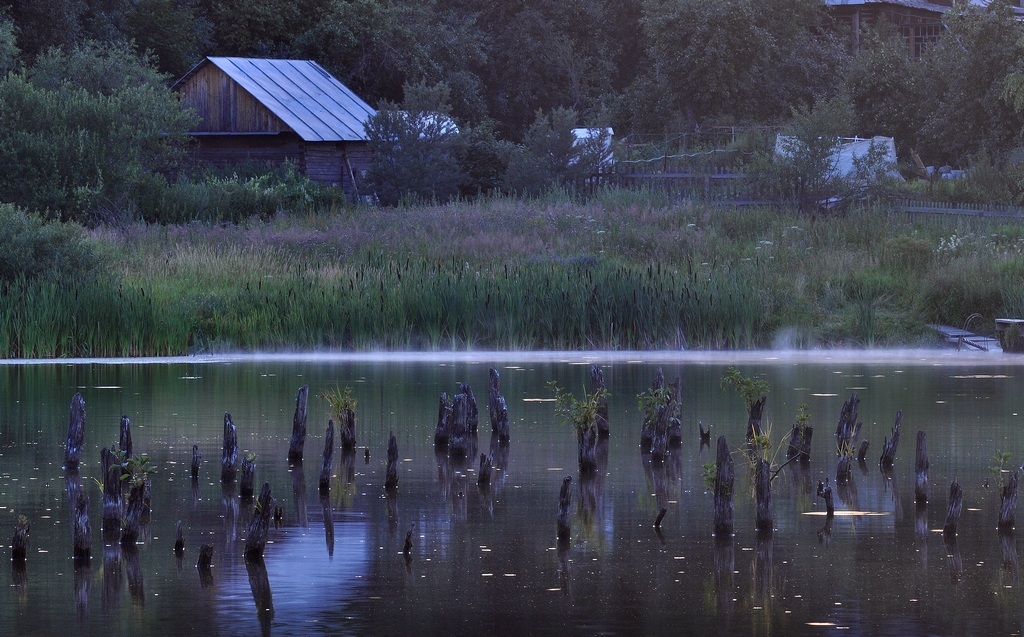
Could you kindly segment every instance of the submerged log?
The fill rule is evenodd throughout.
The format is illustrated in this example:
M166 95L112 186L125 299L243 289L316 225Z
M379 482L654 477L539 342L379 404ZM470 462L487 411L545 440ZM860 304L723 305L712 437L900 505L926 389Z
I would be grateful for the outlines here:
M717 441L716 470L714 493L714 535L720 537L731 536L733 532L734 504L733 505L734 465L725 436L720 436Z
M354 451L357 444L355 433L356 423L356 416L355 411L351 408L345 408L340 415L340 420L339 425L340 431L341 447L342 451Z
M466 420L468 432L471 434L477 433L479 421L479 410L475 396L469 383L463 382L459 384L460 393L466 395L467 409L467 420Z
M30 544L30 539L29 535L30 529L30 524L26 517L20 515L12 538L11 550L12 548L12 560L17 563L22 562L26 560Z
M130 545L135 543L140 536L143 517L144 496L147 479L137 479L132 481L129 493L121 536L121 545Z
M944 536L955 536L957 531L957 527L962 508L963 492L961 487L958 482L953 481L950 486L949 500L946 520L943 529Z
M856 446L862 423L857 420L860 399L854 391L849 400L844 403L841 412L836 431L837 455L845 455L851 453Z
M222 467L221 482L226 483L235 482L237 475L238 448L237 441L237 431L236 426L233 422L230 413L225 412L224 417L222 454Z
M120 422L119 445L119 449L122 453L125 459L129 459L133 457L133 448L130 421L127 416L122 416Z
M896 414L895 421L890 436L886 438L883 443L882 453L879 462L882 467L891 467L893 463L898 446L900 437L900 433L903 421L903 414L902 410L898 410Z
M91 529L88 512L89 499L83 489L78 489L74 500L73 529L73 560L77 562L89 561L91 557Z
M398 445L397 440L393 432L390 431L387 455L385 489L389 490L393 490L397 489L399 481L398 468Z
M759 457L756 464L755 471L756 522L755 527L760 535L771 534L773 530L773 515L771 495L771 462Z
M566 476L563 481L560 491L559 500L559 505L557 521L557 539L561 541L568 541L571 534L570 522L572 498L571 484L572 480L571 476Z
M198 480L200 466L202 457L197 444L194 444L192 450L191 473L192 480Z
M304 453L304 445L307 433L307 417L308 397L309 385L302 385L298 391L296 398L296 403L293 418L293 425L288 454L288 462L302 461Z
M334 442L334 421L329 419L325 435L325 440L322 458L322 465L318 483L319 490L322 494L328 492L330 488L330 481L333 464Z
M247 454L242 458L241 465L241 477L239 483L239 494L241 498L246 499L254 497L254 483L256 464L256 454Z
M71 399L69 424L66 442L65 463L65 469L73 469L79 467L81 454L84 443L86 417L85 402L80 393L76 393Z
M436 447L447 448L450 441L452 404L448 399L446 392L441 392L439 402L437 423L435 429L434 443Z
M478 485L482 486L486 486L490 484L493 465L491 456L481 453L480 458L478 474Z
M589 393L593 394L599 391L603 394L598 402L596 423L599 438L601 439L610 437L610 429L608 417L608 400L606 388L602 369L595 364L590 367L589 384Z
M827 477L824 481L819 481L817 489L817 496L824 499L826 507L826 513L829 518L834 517L834 509L833 492Z
M1017 493L1019 477L1019 471L1013 471L1008 480L1001 490L1001 501L998 525L999 530L1005 532L1013 529L1015 522L1015 512L1017 504Z
M262 559L269 532L271 519L276 504L271 494L271 488L269 483L265 482L261 489L254 512L248 527L244 555L247 561L258 560Z
M918 505L923 505L927 503L929 461L927 456L926 433L923 431L917 431L917 438L915 472L915 500Z
M111 450L105 447L101 451L101 474L103 478L103 493L102 526L103 532L106 537L115 536L120 533L123 513L122 477L123 469L116 456Z

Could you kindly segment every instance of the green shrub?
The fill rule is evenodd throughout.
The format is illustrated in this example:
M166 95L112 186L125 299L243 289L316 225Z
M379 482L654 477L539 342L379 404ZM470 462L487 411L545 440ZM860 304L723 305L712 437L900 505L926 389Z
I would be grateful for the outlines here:
M906 235L899 235L888 239L883 243L880 259L881 265L888 269L907 274L920 274L928 270L932 263L933 257L933 252L930 242L923 238Z
M81 227L74 224L45 221L36 214L28 213L10 204L0 204L0 283L9 283L21 278L28 279L68 280L91 276L100 263L92 244L87 240Z

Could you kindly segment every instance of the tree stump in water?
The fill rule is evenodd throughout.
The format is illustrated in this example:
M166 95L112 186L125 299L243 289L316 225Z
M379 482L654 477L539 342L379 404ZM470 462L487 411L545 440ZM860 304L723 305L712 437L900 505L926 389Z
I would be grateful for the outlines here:
M834 516L834 509L833 492L827 477L824 481L819 481L817 489L817 496L824 499L826 507L826 515L830 518Z
M750 405L748 413L747 436L748 441L763 437L764 433L762 426L763 412L766 404L767 396L763 396Z
M210 569L212 562L214 551L212 544L202 544L200 549L196 565L197 569Z
M668 405L659 405L655 411L655 415L650 446L651 461L654 463L662 463L668 452L668 425L670 410Z
M447 448L449 444L450 440L452 404L448 399L446 392L441 392L439 401L438 416L435 432L434 442L436 447L443 448Z
M298 391L296 398L296 404L293 419L293 425L288 454L288 461L293 462L302 461L304 453L304 447L307 431L307 417L308 397L309 385L302 385Z
M1001 490L1001 501L998 525L999 530L1003 532L1010 531L1013 529L1015 522L1015 513L1017 502L1017 494L1019 475L1019 471L1013 471L1008 480Z
M956 535L958 523L962 508L963 492L961 486L955 481L951 483L949 497L946 521L943 528L943 534L948 537Z
M131 484L124 518L124 522L121 535L121 541L122 545L130 545L135 543L138 539L140 535L143 515L143 504L146 479L135 479Z
M701 420L698 424L699 428L699 442L701 447L710 446L710 433L711 435L710 425L706 431L703 427Z
M598 470L597 455L597 450L598 436L596 426L593 426L577 429L578 447L578 464L580 473L592 473Z
M491 456L481 453L480 457L478 475L478 485L485 486L490 484L493 465Z
M222 456L222 467L221 482L226 483L235 482L237 475L238 446L237 443L237 431L236 426L232 421L231 414L225 411L224 418Z
M461 457L466 455L468 448L468 439L469 435L468 422L469 406L466 394L461 393L454 395L451 406L449 452L453 456Z
M393 432L390 431L387 455L385 489L394 491L393 490L397 489L399 481L398 468L398 447L397 440Z
M468 432L472 434L478 433L479 411L477 403L471 387L469 383L463 382L459 384L460 393L466 396L467 412L466 423Z
M792 430L787 451L787 461L797 457L799 462L805 463L809 462L811 443L814 428L808 425L800 426L795 424Z
M125 459L129 459L133 457L133 448L131 432L130 421L127 416L122 416L120 422L119 445L119 449L122 453Z
M572 480L571 476L566 476L563 481L560 491L559 500L559 505L557 521L557 539L561 541L568 541L571 534L570 522L571 510L571 495L572 497L571 484Z
M333 420L329 420L325 435L325 440L322 458L322 465L318 483L318 487L321 494L329 493L330 485L330 481L333 464L334 442L334 425Z
M499 387L499 374L496 369L490 367L489 372L488 407L489 413L489 421L492 428L492 432L497 432L499 428L498 425L498 405L499 407L498 399L501 395Z
M869 446L869 440L864 440L861 444L857 453L858 464L864 464L867 453Z
M658 416L658 412L665 386L664 371L659 367L656 371L655 378L647 394L651 399L644 408L640 439L640 448L642 454L650 453L653 445Z
M276 502L271 495L271 486L265 482L261 489L254 512L248 527L244 554L246 561L258 560L262 559L269 532L271 520Z
M510 441L510 434L508 414L508 410L505 398L499 394L496 400L496 405L495 409L496 417L496 433L500 442L506 444Z
M845 483L849 480L852 473L852 454L844 454L839 457L837 464L836 477L837 486Z
M600 367L595 364L590 367L589 384L589 392L592 394L600 390L602 394L601 398L598 402L596 423L599 439L609 438L610 434L610 429L608 417L608 398L603 373Z
M928 479L928 473L929 463L927 455L926 434L924 431L917 431L917 438L915 472L915 500L919 506L927 503Z
M895 421L890 436L884 439L881 457L879 462L881 467L891 467L893 463L897 449L900 437L900 433L903 421L903 414L902 410L897 410Z
M191 476L193 481L198 480L200 466L202 457L197 444L194 444L192 449Z
M757 460L755 472L756 523L755 528L760 535L771 534L773 530L773 516L771 496L771 463L763 458Z
M91 529L88 512L89 500L83 489L77 489L73 509L73 560L77 562L91 560Z
M239 482L239 494L241 498L246 499L254 497L254 482L256 463L256 454L247 454L242 458L241 465L241 478Z
M836 430L837 454L844 455L851 453L856 446L862 424L857 419L860 399L854 391L848 401L844 402Z
M18 522L13 535L11 548L12 550L12 560L17 563L26 561L30 543L29 533L30 529L30 524L25 516L19 516Z
M103 494L102 527L105 538L115 536L120 533L124 509L122 493L122 486L124 482L122 478L123 469L115 454L105 447L101 451L101 474L103 478Z
M717 443L716 466L716 473L714 491L714 535L721 537L733 535L734 506L733 502L734 472L734 464L726 440L725 436L719 436Z
M79 466L81 454L84 442L86 418L85 401L79 392L71 398L69 426L66 442L65 469L74 469Z
M341 418L339 423L341 444L342 451L354 451L357 444L355 433L356 421L356 415L353 409L347 408L340 414Z

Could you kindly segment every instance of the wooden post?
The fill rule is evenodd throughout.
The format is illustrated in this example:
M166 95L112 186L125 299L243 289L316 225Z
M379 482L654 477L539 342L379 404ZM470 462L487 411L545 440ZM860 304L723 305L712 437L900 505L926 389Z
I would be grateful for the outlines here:
M398 446L396 438L392 430L389 436L386 470L385 489L389 490L393 490L397 489L399 481L398 468Z
M80 393L76 393L71 400L69 425L66 443L65 464L65 469L73 469L79 467L81 454L84 443L86 417L85 402Z
M1011 473L1007 482L1003 487L1001 493L1001 502L998 527L1001 532L1012 531L1015 523L1015 513L1017 502L1017 492L1019 476L1019 471L1015 471Z
M434 442L436 447L443 448L447 448L450 441L451 418L452 410L452 403L449 401L446 393L442 392L439 399L438 416L435 432Z
M491 456L481 453L480 458L478 476L478 485L483 486L489 485L491 480L492 466L492 461Z
M917 440L915 470L915 500L919 506L927 503L928 479L928 473L929 463L927 455L926 434L924 431L917 431Z
M131 483L121 536L121 541L122 545L131 545L135 543L140 535L142 520L144 492L146 479L136 479Z
M12 560L17 563L26 561L30 543L29 533L30 529L30 524L25 516L20 515L12 539Z
M589 386L589 391L592 394L602 389L602 396L598 403L597 416L596 422L598 430L598 435L599 439L608 438L610 435L610 430L608 418L608 401L606 389L602 370L598 365L594 364L590 367Z
M943 534L948 537L956 535L958 522L962 508L963 492L961 486L955 481L951 483L946 521L943 528Z
M235 482L237 475L237 463L238 457L237 434L236 426L232 421L231 414L225 411L224 417L222 459L222 467L221 482L226 483Z
M120 422L119 449L122 453L125 459L129 459L133 457L133 448L131 432L130 421L127 416L122 416Z
M88 513L89 500L83 489L78 489L74 502L73 533L73 561L78 562L88 562L91 557L91 528Z
M241 478L239 484L239 496L244 499L252 498L254 494L254 477L256 465L256 454L247 454L242 458L241 465Z
M903 419L903 414L902 410L898 410L896 414L895 422L891 432L891 435L884 440L880 462L881 467L891 467L893 463L898 446Z
M124 508L123 506L122 489L123 482L121 478L123 469L120 463L116 462L116 455L105 447L101 451L101 473L103 477L103 495L102 528L105 537L115 537L120 533Z
M276 503L271 495L271 486L265 482L262 487L254 512L248 527L244 556L247 561L262 560L270 527L271 518Z
M459 384L460 393L466 395L467 411L467 427L468 433L473 434L477 433L479 420L479 409L470 384L464 382Z
M334 440L334 425L333 420L329 420L325 435L325 440L322 458L322 466L318 482L320 494L324 494L330 491L330 481L333 464Z
M563 481L560 491L557 524L557 540L567 542L571 534L570 524L571 504L571 484L572 480L571 476L566 476Z
M288 454L288 460L291 462L302 461L304 452L304 445L307 431L306 428L309 384L307 384L299 388L296 398L296 403L293 418L293 425Z
M200 466L202 457L197 444L194 444L192 450L191 473L192 480L194 481L198 480Z
M731 536L733 532L733 520L734 506L733 502L734 470L733 461L726 440L725 436L720 436L717 441L716 470L714 497L714 535L721 537Z
M756 504L756 521L755 528L760 535L771 534L773 530L773 514L771 496L771 462L759 457L756 464L755 490Z

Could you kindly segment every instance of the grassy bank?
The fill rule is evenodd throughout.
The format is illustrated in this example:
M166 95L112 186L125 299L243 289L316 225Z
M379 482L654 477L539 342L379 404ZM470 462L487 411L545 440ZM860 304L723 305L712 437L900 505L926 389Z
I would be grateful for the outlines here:
M216 350L341 349L717 348L911 345L927 342L926 321L961 325L969 314L980 312L987 330L994 316L1024 316L1024 226L969 218L909 217L876 209L853 210L844 216L813 217L780 210L720 208L703 204L670 204L648 195L611 192L583 205L556 198L532 202L508 199L407 209L359 209L333 215L294 217L230 226L138 226L90 230L90 239L104 265L99 274L84 280L22 279L5 285L0 310L0 352L12 357L164 355Z

